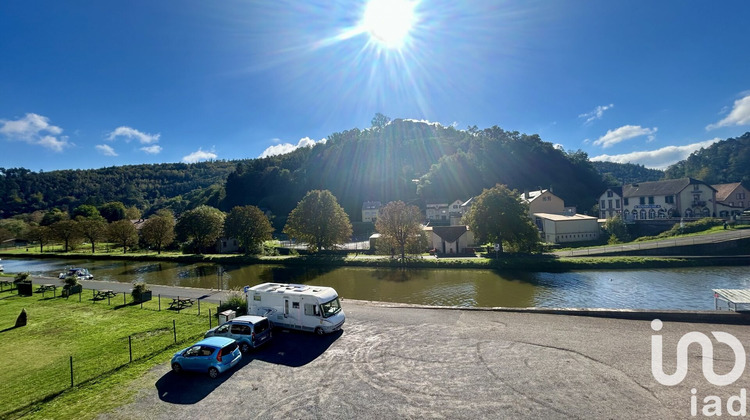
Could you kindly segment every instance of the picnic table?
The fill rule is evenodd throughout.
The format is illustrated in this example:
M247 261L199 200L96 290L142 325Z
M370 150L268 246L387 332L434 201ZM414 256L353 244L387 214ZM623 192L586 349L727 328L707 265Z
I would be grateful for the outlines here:
M43 293L47 291L52 291L56 290L57 286L53 284L42 284L37 287L36 292L41 293Z
M104 290L99 290L95 291L94 298L95 299L102 299L111 298L116 296L116 293L112 290L106 289L102 289Z
M172 309L176 309L180 310L193 305L194 303L194 299L190 298L182 298L176 297L178 298L173 298L173 300L170 304L169 308Z

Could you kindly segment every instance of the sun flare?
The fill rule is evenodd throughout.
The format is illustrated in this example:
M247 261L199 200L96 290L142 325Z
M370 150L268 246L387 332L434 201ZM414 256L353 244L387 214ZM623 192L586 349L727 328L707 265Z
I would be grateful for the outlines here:
M361 24L362 28L370 34L371 39L379 43L387 48L398 49L404 45L415 22L415 11L416 1L402 0L370 0L366 5Z

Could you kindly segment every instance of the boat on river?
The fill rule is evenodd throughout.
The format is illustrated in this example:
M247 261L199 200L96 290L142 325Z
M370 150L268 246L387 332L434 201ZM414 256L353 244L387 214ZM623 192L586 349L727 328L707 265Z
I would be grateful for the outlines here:
M61 272L58 277L60 279L65 279L69 277L77 276L80 279L89 280L94 278L93 274L90 273L88 269L84 268L76 267L68 268L67 272Z

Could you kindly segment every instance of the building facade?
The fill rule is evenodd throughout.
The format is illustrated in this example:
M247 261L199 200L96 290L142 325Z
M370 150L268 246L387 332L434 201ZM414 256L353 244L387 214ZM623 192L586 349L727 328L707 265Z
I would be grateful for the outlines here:
M550 190L544 189L546 190L526 191L520 196L522 201L528 204L529 208L529 217L534 219L533 215L536 213L561 214L565 214L566 210L564 202L561 198L555 195Z
M716 198L718 217L727 218L742 215L743 211L750 208L750 191L740 182L734 183L711 185L717 191Z
M622 216L622 212L623 208L622 203L623 203L622 196L622 187L613 187L606 190L599 198L599 217L602 219L612 218L616 216Z
M540 230L541 237L544 242L553 243L563 243L593 241L599 238L601 231L600 226L596 217L579 214L570 215L566 215L543 213L535 213L534 218L537 226Z
M627 221L631 221L676 218L696 218L717 216L716 191L712 186L702 181L691 178L678 179L650 182L627 184L622 187L622 216Z
M362 222L368 222L375 223L382 205L380 201L367 201L363 203L362 210Z

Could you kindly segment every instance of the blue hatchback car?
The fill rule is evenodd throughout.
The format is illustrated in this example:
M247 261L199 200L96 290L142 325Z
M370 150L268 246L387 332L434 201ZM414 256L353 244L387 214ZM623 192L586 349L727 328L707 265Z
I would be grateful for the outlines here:
M192 346L180 351L173 356L171 363L172 370L176 373L180 373L183 371L189 371L206 372L212 378L218 377L220 373L224 372L234 366L240 361L242 356L237 342L232 339L221 337L211 337L200 341Z

